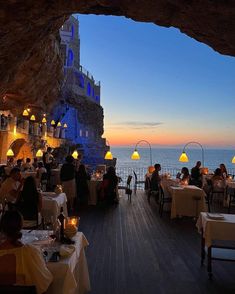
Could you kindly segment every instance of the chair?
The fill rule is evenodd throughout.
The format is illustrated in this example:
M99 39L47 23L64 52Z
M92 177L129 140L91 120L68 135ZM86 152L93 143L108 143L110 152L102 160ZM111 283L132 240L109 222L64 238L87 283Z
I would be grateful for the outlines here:
M152 190L151 187L151 181L149 177L146 177L146 183L145 183L147 194L147 198L150 205L150 201L151 197L155 197L154 198L157 204L159 204L159 190Z
M161 218L162 216L164 205L166 203L170 203L172 202L172 198L168 197L165 197L163 189L161 185L159 185L159 213Z
M137 175L135 172L136 171L133 171L135 179L134 188L134 194L136 194L138 184L139 185L144 185L145 184L145 180L138 180Z
M218 208L220 208L223 204L224 199L226 192L226 188L223 180L218 180L216 181L212 182L210 196L210 200L211 204L217 204Z
M129 174L127 180L126 185L122 186L124 185L118 185L118 190L125 190L125 194L128 195L128 201L129 199L131 203L131 199L132 191L130 187L131 182L132 178L131 174L130 176ZM121 179L120 180L121 182Z
M234 204L235 206L235 190L233 189L229 189L228 192L229 201L228 204L228 214L230 213L231 205L232 205Z

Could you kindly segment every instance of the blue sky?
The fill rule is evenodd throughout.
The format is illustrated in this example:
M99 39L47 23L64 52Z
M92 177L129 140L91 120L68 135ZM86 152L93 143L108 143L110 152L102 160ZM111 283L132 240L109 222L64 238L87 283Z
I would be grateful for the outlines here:
M160 27L150 23L140 23L121 17L85 15L79 15L81 46L81 64L93 74L96 80L101 80L101 103L104 108L105 121L105 131L104 135L112 145L132 145L140 139L147 139L153 144L164 146L178 146L192 140L196 140L207 146L214 146L230 148L235 148L235 134L234 130L235 120L235 58L221 55L208 46L193 39L181 33L178 29Z

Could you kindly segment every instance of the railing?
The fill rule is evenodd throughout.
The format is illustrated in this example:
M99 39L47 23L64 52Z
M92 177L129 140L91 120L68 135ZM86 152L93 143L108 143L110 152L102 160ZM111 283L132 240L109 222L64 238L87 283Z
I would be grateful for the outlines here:
M121 185L125 185L129 174L130 175L133 177L131 182L133 187L135 180L133 171L135 171L136 175L137 175L137 179L143 181L147 172L147 168L145 167L134 168L130 167L116 167L116 173L122 180ZM181 171L180 167L179 169L168 167L162 167L161 172L159 173L163 174L168 173L173 177L176 177L177 173ZM228 168L228 173L232 175L235 175L235 168ZM215 170L217 168L215 167L213 168L211 168L211 170Z

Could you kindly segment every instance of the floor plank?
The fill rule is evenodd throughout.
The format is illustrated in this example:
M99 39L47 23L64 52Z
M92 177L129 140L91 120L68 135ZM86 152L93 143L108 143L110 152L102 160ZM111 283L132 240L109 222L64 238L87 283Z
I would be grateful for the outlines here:
M92 288L91 294L145 294L196 293L235 293L235 263L225 262L213 262L213 268L214 280L209 282L205 266L200 268L200 237L195 226L195 221L189 218L184 218L177 220L171 220L168 213L164 213L162 218L159 217L157 204L152 200L150 206L143 192L139 191L132 198L131 204L124 195L120 200L120 204L105 209L100 207L90 207L79 212L81 218L79 230L83 231L90 243L86 252Z

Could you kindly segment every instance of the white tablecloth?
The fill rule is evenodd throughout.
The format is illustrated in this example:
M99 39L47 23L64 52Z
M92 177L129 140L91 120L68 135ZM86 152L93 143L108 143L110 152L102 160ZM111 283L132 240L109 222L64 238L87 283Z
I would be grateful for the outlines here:
M63 212L65 216L68 216L67 205L67 198L65 193L62 193L58 195L55 194L57 193L51 192L42 192L42 216L45 217L53 217L54 222L55 221L60 213L60 208L63 207Z
M178 216L197 216L200 212L207 211L205 200L205 192L201 189L197 187L192 185L187 185L189 186L178 187L174 187L170 186L169 191L172 197L171 214L171 218L176 218L178 214ZM194 197L198 198L198 200L194 199Z
M48 262L48 268L53 276L53 281L52 283L46 292L48 294L83 294L90 291L90 283L88 270L86 258L84 248L88 246L88 242L83 233L78 232L74 239L76 242L76 250L72 254L72 255L67 258L62 259L58 262Z
M206 213L205 212L201 212L200 214L196 225L199 231L199 232L203 231L203 236L205 239L205 245L209 248L212 244L212 240L235 241L235 215L233 214L221 214L224 216L224 220L216 220L208 218Z

